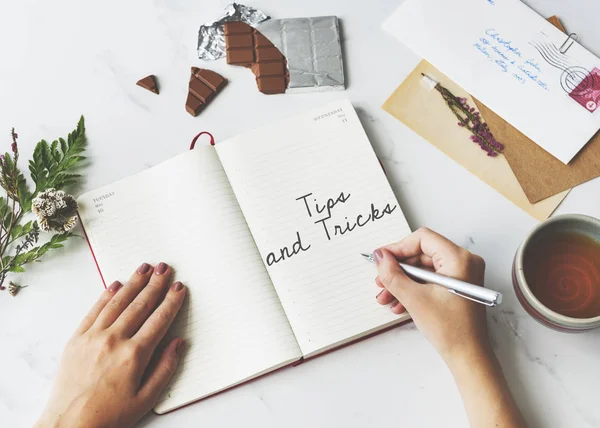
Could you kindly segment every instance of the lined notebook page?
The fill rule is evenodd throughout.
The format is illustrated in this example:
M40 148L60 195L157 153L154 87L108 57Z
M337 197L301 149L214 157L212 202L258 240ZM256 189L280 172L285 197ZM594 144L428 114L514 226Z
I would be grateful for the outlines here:
M104 279L108 282L118 279L124 282L143 261L155 264L161 261L169 263L176 271L175 277L189 287L188 297L169 335L185 337L187 349L175 375L155 408L158 413L166 412L298 359L301 354L283 310L213 147L201 146L134 176L82 196L79 200L81 217Z
M410 233L409 227L355 112L349 101L345 100L288 120L276 125L254 131L217 144L218 153L255 240L273 282L304 355L308 357L407 318L392 314L389 309L378 305L375 299L378 290L374 281L376 269L360 257L360 252L370 252L379 246L398 240Z

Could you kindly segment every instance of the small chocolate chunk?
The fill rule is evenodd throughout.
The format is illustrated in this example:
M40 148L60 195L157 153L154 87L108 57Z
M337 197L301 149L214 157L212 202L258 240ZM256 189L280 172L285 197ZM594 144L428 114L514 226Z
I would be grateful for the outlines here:
M228 81L217 73L211 70L192 67L189 85L189 91L186 102L186 111L196 117L216 96L223 88Z
M157 84L155 75L149 75L140 80L136 83L139 86L152 92L156 94L159 94L159 92Z
M228 36L228 45L232 48L236 48L253 47L253 41L252 34L235 34Z
M235 21L231 21L233 22L228 22L224 24L224 31L225 35L235 34L242 33L253 33L253 27L243 22Z
M194 76L199 79L208 86L214 91L218 91L226 82L226 79L219 74L211 70L205 69L196 69L193 73Z
M283 56L278 49L273 46L271 47L257 47L255 51L256 55L256 63L265 63L271 61L283 61L284 57Z
M283 62L270 62L268 63L260 63L255 65L254 70L257 77L271 76L275 75L282 76L285 74L285 68Z
M224 26L227 60L228 64L244 66L251 69L255 75L259 91L266 94L276 94L285 93L289 80L289 76L286 59L278 49L263 35L249 25L242 22L227 22Z
M190 81L189 86L189 93L190 93L203 102L206 103L214 93L207 85L203 83L200 79L195 78Z
M197 116L203 107L204 103L193 95L194 94L189 93L188 94L185 107L187 112L194 116Z
M265 94L277 94L284 93L286 89L287 82L284 76L265 76L257 79L259 91Z
M248 66L255 62L254 52L252 48L248 50L243 49L227 50L227 64L237 65Z

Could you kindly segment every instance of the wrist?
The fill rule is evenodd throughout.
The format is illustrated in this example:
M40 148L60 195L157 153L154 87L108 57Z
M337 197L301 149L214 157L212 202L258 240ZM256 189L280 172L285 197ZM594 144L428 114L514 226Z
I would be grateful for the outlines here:
M35 425L34 428L57 428L68 427L78 425L72 422L79 419L69 409L59 410L53 407L47 407L44 411Z
M45 413L41 415L41 416L34 426L34 428L55 428L60 426L58 419L58 418L52 416Z
M488 341L475 341L471 343L468 343L449 352L442 356L449 369L454 373L464 370L471 370L482 365L488 365L495 361L495 355Z

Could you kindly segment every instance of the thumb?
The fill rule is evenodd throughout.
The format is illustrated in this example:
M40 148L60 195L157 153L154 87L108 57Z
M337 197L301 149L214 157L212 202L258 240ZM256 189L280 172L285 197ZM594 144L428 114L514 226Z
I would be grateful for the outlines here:
M373 255L376 262L380 280L386 289L404 305L410 300L412 294L418 289L418 285L406 275L391 252L382 248L374 251Z

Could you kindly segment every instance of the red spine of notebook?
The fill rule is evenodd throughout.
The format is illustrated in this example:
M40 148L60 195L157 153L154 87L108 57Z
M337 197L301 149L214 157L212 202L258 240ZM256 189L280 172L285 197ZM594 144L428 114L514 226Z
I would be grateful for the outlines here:
M91 253L95 264L102 281L105 288L106 290L107 286L107 285L99 265L93 249L90 241L80 216L78 213L79 222L84 233L84 235Z

